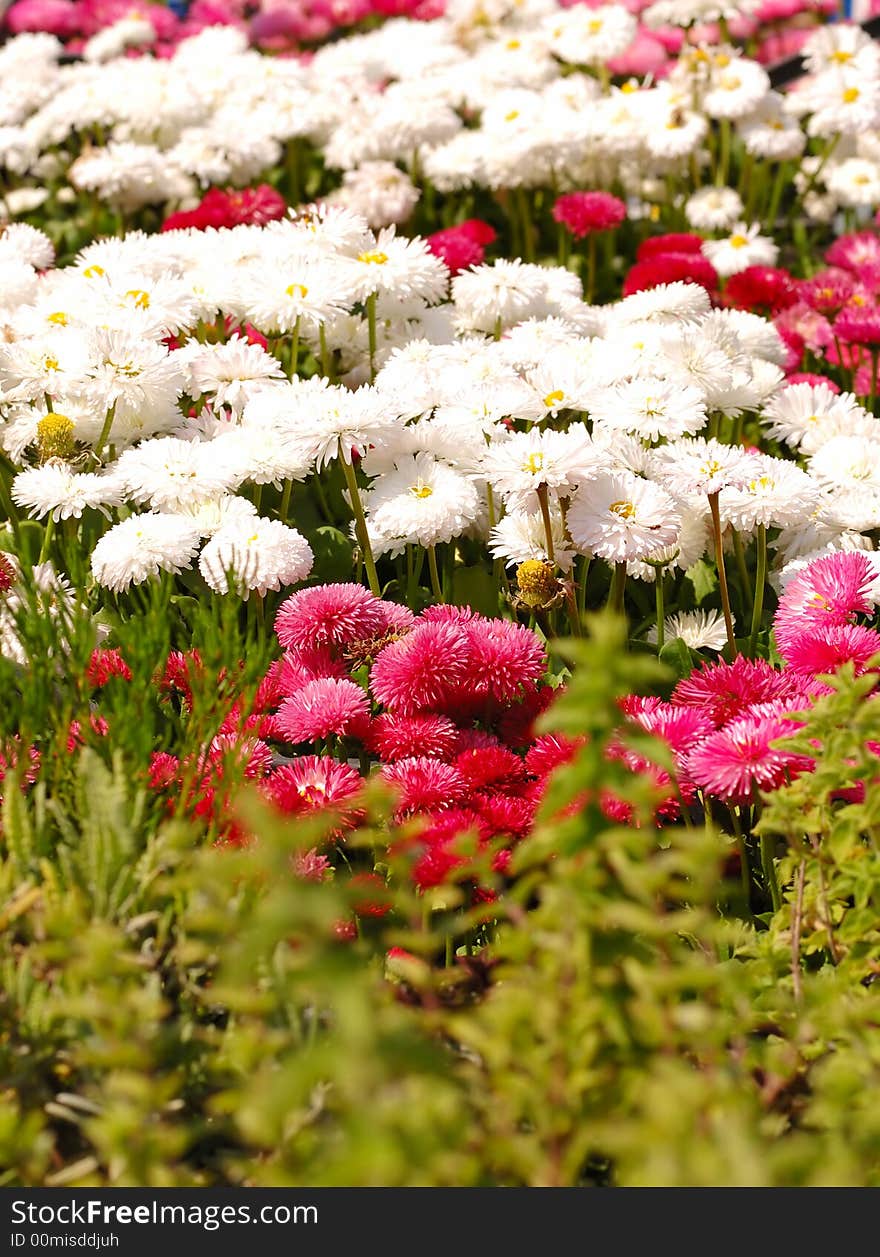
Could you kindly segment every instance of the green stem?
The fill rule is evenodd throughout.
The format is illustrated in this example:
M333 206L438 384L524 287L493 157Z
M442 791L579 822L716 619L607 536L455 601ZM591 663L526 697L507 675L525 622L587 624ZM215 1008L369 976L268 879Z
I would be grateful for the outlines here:
M762 871L766 887L769 891L774 912L778 912L781 907L781 897L776 872L774 856L774 835L765 833L760 836L760 850Z
M552 523L549 506L548 493L546 484L540 484L536 491L539 503L544 527L545 539L548 561L555 565L555 553L552 529Z
M366 303L368 326L370 373L370 383L375 380L375 360L377 345L376 310L377 293L373 292L368 297Z
M779 212L779 208L788 170L788 163L784 161L779 164L772 187L765 223L765 231L773 232Z
M751 909L751 875L747 848L740 820L735 805L730 805L729 810L736 839L740 862L740 875L746 913L749 919L753 919Z
M868 403L868 410L873 412L877 393L878 369L878 363L880 363L880 355L874 347L871 351L871 381L869 398Z
M116 403L114 402L108 410L96 445L94 451L95 458L99 460L104 447L109 437L114 420Z
M43 563L48 559L50 546L54 535L55 527L54 515L50 512L45 527L38 561L39 565Z
M370 590L377 597L381 597L381 591L369 537L355 471L352 463L346 460L343 454L340 443L340 459L345 477L355 521L356 536L362 553Z
M627 566L625 562L621 562L614 565L610 587L608 604L611 610L619 614L624 615L624 594L627 572Z
M435 598L439 603L444 603L444 598L437 564L435 547L432 545L427 547L429 568L432 591Z
M584 615L586 607L586 599L587 583L590 569L591 561L589 556L584 556L580 580L578 590L578 612L581 620Z
M748 652L750 657L754 657L756 651L758 635L761 627L767 567L767 554L766 527L758 524L756 543L756 569L755 592Z
M723 612L731 662L737 653L724 559L719 504L719 492L707 495L710 507L715 554Z
M323 322L319 326L320 357L322 374L333 383L333 376L332 361L328 349L325 326Z
M655 574L655 595L657 630L657 651L659 655L663 648L665 637L664 585L664 576L662 570L657 570Z
M584 300L586 304L592 304L595 293L596 273L596 240L595 233L590 232L587 239L587 270Z
M292 488L292 479L287 479L284 484L278 517L281 522L285 523L287 519L291 496Z
M292 333L292 342L290 368L291 377L298 374L299 339L300 329L300 319L298 315L295 321Z
M719 122L719 144L718 163L716 169L716 187L726 187L728 180L731 151L731 121L726 118L721 118Z

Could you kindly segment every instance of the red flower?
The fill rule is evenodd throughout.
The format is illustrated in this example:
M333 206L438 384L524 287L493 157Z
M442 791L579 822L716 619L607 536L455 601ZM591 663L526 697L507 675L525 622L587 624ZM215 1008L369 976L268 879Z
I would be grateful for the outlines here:
M619 198L604 192L571 192L558 197L553 206L552 213L554 220L564 226L575 238L582 238L588 234L615 229L626 217L626 205Z
M332 678L320 678L309 682L281 703L277 717L279 730L286 740L295 744L323 739L331 735L361 737L369 725L369 702L362 688L352 681Z
M797 285L788 271L780 268L751 266L730 277L725 288L724 298L727 305L760 313L776 314L794 304L798 299Z
M168 216L162 224L162 232L190 227L201 231L210 228L229 228L239 225L264 225L269 222L284 217L287 207L286 203L279 193L269 185L263 184L253 188L239 189L228 189L210 188L196 208L189 211L181 211Z
M675 282L688 282L697 284L714 293L718 285L718 275L711 263L699 253L671 253L647 258L634 264L627 274L623 287L623 296Z
M425 239L429 250L443 262L453 276L468 268L480 265L484 261L485 251L481 244L468 233L463 231L458 227L451 227L431 234Z
M392 905L384 878L375 873L364 872L355 874L349 879L349 888L356 888L359 895L364 891L365 897L359 897L352 902L351 907L357 917L382 917L391 911Z
M636 251L636 260L641 261L660 256L671 254L700 254L702 250L703 240L700 236L690 233L668 233L647 238L641 242Z
M401 813L423 811L432 808L442 808L463 798L466 791L466 784L460 770L439 760L422 757L413 757L383 766L382 777L390 784L398 788L400 795L399 809Z
M86 676L89 683L93 688L99 688L105 685L112 676L119 676L128 681L132 679L132 672L118 650L112 649L104 650L96 649L92 655L86 671Z
M392 713L383 713L372 722L366 742L385 762L414 757L427 757L448 760L454 752L458 738L458 729L448 717L428 714L408 716Z
M354 797L362 786L362 779L355 769L331 757L310 755L296 758L275 769L264 779L261 788L267 797L286 814L310 812L346 803ZM356 814L350 812L348 820Z
M379 633L384 627L382 604L375 596L357 583L324 585L298 591L284 601L276 614L275 627L279 641L283 647L298 649L311 649L344 645L352 641L371 637Z
M0 554L0 594L8 592L10 588L14 585L16 578L16 571L12 564L1 551Z
M842 309L834 320L833 329L837 337L852 344L867 346L876 349L880 344L880 305L858 307L849 306Z

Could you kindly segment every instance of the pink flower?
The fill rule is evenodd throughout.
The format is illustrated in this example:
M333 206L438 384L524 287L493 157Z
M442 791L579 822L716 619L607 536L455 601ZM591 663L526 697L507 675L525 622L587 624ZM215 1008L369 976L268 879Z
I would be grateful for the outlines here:
M880 344L880 305L858 307L850 306L844 307L834 320L833 331L840 339L853 344L866 346L876 349Z
M774 318L774 323L780 334L790 330L796 334L800 343L816 355L821 355L827 347L833 343L834 335L831 325L825 316L803 301L799 301L781 312Z
M5 22L12 34L41 31L56 35L63 40L68 38L80 29L81 12L78 5L71 0L20 0L7 11Z
M626 206L619 198L604 192L569 192L557 198L552 209L552 215L555 221L563 225L575 238L582 238L588 234L610 230L617 227L626 217Z
M687 758L687 768L692 780L708 794L728 802L739 803L750 801L753 789L772 790L813 767L814 761L806 756L771 745L795 732L799 725L779 714L742 715L707 738L694 749Z
M647 31L644 27L640 27L634 40L623 53L609 60L607 64L610 73L616 76L626 77L633 76L641 78L651 74L655 79L665 76L669 62L669 56L662 42L657 38L655 33Z
M285 740L295 744L326 738L330 735L359 737L366 732L370 720L368 699L361 687L351 681L332 678L321 678L309 682L281 703L278 713L278 727Z
M335 807L348 802L357 794L362 785L362 779L355 769L329 756L306 755L296 758L275 769L264 781L261 788L268 798L285 814L296 814L321 810L327 807ZM344 813L349 823L356 814L349 809Z
M294 875L302 880L320 882L324 880L332 867L326 856L318 853L316 848L312 848L305 852L299 851L295 853L292 863Z
M792 373L787 378L788 384L805 383L815 387L822 385L829 389L829 391L835 394L839 394L841 390L839 385L828 376L808 372Z
M381 632L384 626L384 618L380 600L357 583L324 585L298 591L286 599L279 608L275 620L276 633L282 646L297 649L344 645L355 640L369 638Z
M529 773L540 778L546 777L558 767L572 761L585 741L585 738L571 739L557 733L540 735L526 753L525 764Z
M466 691L478 696L489 696L501 702L507 702L521 695L524 689L533 685L543 676L546 668L546 655L542 641L533 631L524 626L506 620L477 618L467 625L470 653Z
M451 695L467 676L471 653L468 635L463 627L457 624L424 621L403 639L387 645L380 653L373 664L370 684L374 697L387 709L405 715L413 715L419 712L444 709Z
M269 674L275 683L278 697L288 696L299 690L308 682L322 677L347 678L348 673L343 662L334 658L328 647L323 646L312 649L306 648L286 651L281 660L277 660L272 666Z
M872 588L878 580L878 570L862 552L841 552L816 559L802 572L791 580L780 599L774 621L774 630L780 651L788 659L787 647L791 642L826 626L838 626L852 623L856 614L869 614L873 608Z
M801 300L807 303L811 308L828 317L834 317L846 303L854 292L855 284L852 274L842 268L831 267L805 280L800 281L797 285Z
M383 713L372 722L367 739L368 744L385 762L414 757L425 757L448 760L454 752L458 738L458 729L447 716L424 714L407 716L391 713Z
M469 749L460 753L453 762L469 788L478 790L490 786L497 787L523 781L527 775L523 760L512 751L500 745L495 747Z
M873 231L863 231L840 236L825 253L825 260L832 266L840 267L856 273L863 265L880 263L880 238Z
M481 264L485 256L485 246L496 240L496 232L489 224L479 219L468 219L461 223L429 235L426 240L429 249L444 262L453 276L468 267Z
M458 769L441 761L425 757L412 757L382 767L383 780L398 788L400 794L398 814L445 807L462 799L466 792L466 782Z
M866 671L872 658L880 652L880 634L864 626L855 624L828 624L811 630L802 636L792 638L786 643L785 655L793 671L812 675L832 673L845 664L852 663L857 674Z
M761 659L750 660L739 654L732 663L706 663L679 682L672 694L672 703L696 707L703 716L717 725L722 725L746 712L754 704L793 697L801 691L803 682L773 668L771 664Z
M675 232L648 237L637 246L636 255L636 261L643 261L654 257L672 254L701 254L703 243L703 238L693 233Z

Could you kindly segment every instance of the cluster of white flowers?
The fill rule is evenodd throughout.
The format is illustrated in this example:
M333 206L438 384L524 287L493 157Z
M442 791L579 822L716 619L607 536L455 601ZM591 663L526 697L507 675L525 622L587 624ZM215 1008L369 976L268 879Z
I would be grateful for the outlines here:
M720 122L735 129L751 156L771 163L801 159L807 134L841 139L817 181L806 158L798 175L818 208L875 204L880 180L875 132L880 120L880 52L855 26L821 26L805 45L811 76L785 99L772 89L765 69L735 48L687 45L666 76L603 89L595 73L634 44L638 22L622 4L562 7L554 0L517 0L516 4L474 5L461 0L430 24L401 18L323 46L309 59L264 57L249 47L241 30L214 26L180 43L170 58L126 57L150 27L136 18L116 23L88 42L83 61L60 64L61 45L50 36L19 36L0 50L0 142L0 167L27 185L11 191L7 211L26 212L43 179L66 175L73 187L129 211L148 204L187 208L209 184L243 185L266 173L302 142L321 152L326 168L341 172L343 183L331 198L364 216L373 229L408 220L419 190L399 166L424 173L438 190L606 186L617 180L631 198L634 213L663 188L665 178L702 164L710 128ZM722 188L714 205L709 195L686 210L694 226L734 230L723 274L767 256L768 243L755 250L752 227ZM751 5L710 0L670 0L647 9L647 20L687 26L747 12Z
M507 260L473 268L453 279L420 239L402 239L341 207L324 207L262 227L127 236L95 242L68 266L54 268L48 239L28 226L11 227L0 240L21 271L0 312L0 444L19 469L11 487L14 503L31 517L61 521L97 511L110 520L91 557L95 578L111 590L195 564L213 590L262 593L306 578L313 562L308 541L282 519L259 515L261 486L296 494L335 461L354 485L353 458L359 461L366 532L375 555L477 538L506 564L551 557L566 571L579 553L626 566L632 576L651 581L666 564L686 570L710 548L711 502L717 501L721 520L747 538L758 527L781 529L779 547L786 562L829 547L872 544L862 535L880 526L880 423L850 398L806 385L784 386L784 347L772 324L752 313L713 309L703 288L675 282L601 308L584 304L579 279L567 270ZM746 412L763 414L770 435L789 442L794 458L776 458L706 438L710 423L733 423Z

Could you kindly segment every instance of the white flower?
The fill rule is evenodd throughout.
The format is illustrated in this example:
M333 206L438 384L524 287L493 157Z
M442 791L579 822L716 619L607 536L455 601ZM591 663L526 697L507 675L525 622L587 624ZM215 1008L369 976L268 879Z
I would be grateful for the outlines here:
M669 439L696 433L703 428L707 420L706 409L701 393L693 387L652 377L643 377L621 385L609 392L595 394L590 405L590 418L616 430L635 434L647 440L655 441L661 437Z
M235 415L240 415L246 402L257 392L284 379L284 374L279 362L258 344L249 342L237 333L225 343L214 345L201 345L195 342L187 346L190 396L212 395L215 409L226 406Z
M255 325L268 332L289 333L299 326L302 331L312 331L336 315L349 311L355 299L350 279L336 261L317 256L276 263L268 262L241 277L239 283L241 306Z
M251 591L261 595L304 580L310 573L314 559L309 543L297 530L278 521L257 517L231 523L217 531L203 549L199 561L199 570L210 587L217 592L224 593L234 590L245 599Z
M419 238L407 239L395 236L395 227L382 228L372 243L361 251L353 260L351 267L351 282L355 298L363 301L373 293L386 294L401 299L419 298L429 303L437 302L446 295L449 273L444 263L429 250L425 242Z
M830 438L813 453L809 462L809 472L822 486L833 488L869 489L873 492L880 492L880 424L875 440L861 435L837 435Z
M115 467L116 475L131 499L140 503L149 503L154 510L171 511L216 498L241 482L236 470L220 457L217 442L186 441L175 437L163 437L146 441L122 454Z
M657 477L670 493L677 497L696 495L711 495L732 487L742 488L755 474L755 458L740 447L723 444L714 439L682 439L660 447L655 452L657 460Z
M698 231L714 231L732 227L739 219L743 212L743 203L736 190L726 187L705 187L692 194L685 204L685 214L690 225Z
M703 241L702 251L721 277L728 277L752 266L774 266L778 256L778 249L773 241L760 235L760 226L756 224L748 225L741 222L735 225L730 235L724 239Z
M739 531L748 532L757 526L771 526L782 527L797 522L818 505L820 498L819 486L816 481L792 463L765 455L755 455L755 464L752 476L742 488L730 488L722 491L719 501L722 520L733 525Z
M409 177L392 162L386 161L363 162L356 170L347 171L343 177L342 188L332 196L331 203L341 204L361 215L373 229L405 222L411 215L421 194Z
M548 561L549 557L544 520L541 512L509 511L490 532L489 550L493 557L502 559L506 566L515 566L528 560ZM570 571L576 553L568 542L561 513L558 507L550 507L551 530L555 563L564 571Z
M877 420L860 406L855 397L849 393L836 394L824 384L797 383L788 385L765 405L761 421L767 424L768 435L808 454L814 453L831 437L839 435L867 435L878 430Z
M452 297L463 327L489 332L521 322L529 317L539 317L544 289L540 275L535 274L536 269L521 262L500 259L491 265L482 265L457 275L452 282Z
M92 554L91 569L98 583L114 592L122 592L132 584L138 584L161 571L176 573L190 567L201 540L201 529L192 521L177 515L148 512L132 516L111 528L98 542Z
M508 505L509 509L531 511L538 508L537 490L545 487L552 500L571 494L580 482L598 474L608 465L608 455L595 446L583 424L574 424L565 432L531 430L525 433L514 433L505 439L493 441L484 454L479 474Z
M581 487L570 506L567 515L567 523L574 545L583 552L591 553L612 564L645 558L663 547L674 545L680 533L681 518L674 500L658 485L627 472L617 472L600 476Z
M824 181L828 190L841 206L852 208L862 207L875 208L880 202L880 165L874 161L853 157L834 165L823 173Z
M100 509L107 515L106 507L119 504L123 497L118 480L112 476L89 473L75 473L64 463L51 461L40 467L27 469L19 473L12 482L11 495L16 504L27 509L32 517L39 518L50 514L55 521L80 517L87 508Z
M383 539L382 549L394 554L402 551L407 543L426 547L449 541L460 536L474 524L480 511L480 499L474 483L447 464L436 460L429 454L422 453L397 460L393 469L380 476L365 496L364 505L371 531Z
M689 612L681 612L666 618L664 622L664 634L667 641L682 640L690 649L720 651L727 645L727 636L724 620L721 612L714 610L705 611L696 610ZM658 638L656 625L650 629L647 638L649 642L656 643Z

